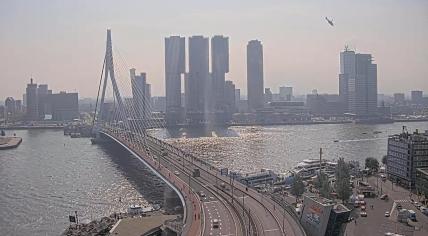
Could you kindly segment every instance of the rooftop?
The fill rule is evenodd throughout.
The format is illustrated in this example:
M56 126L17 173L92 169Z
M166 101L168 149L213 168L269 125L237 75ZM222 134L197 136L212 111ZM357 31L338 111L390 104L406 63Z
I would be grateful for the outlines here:
M152 231L157 228L159 228L163 225L166 220L171 220L176 218L176 215L155 215L151 216L143 217L128 218L122 219L117 222L110 231L110 235L138 236L146 234L148 232Z

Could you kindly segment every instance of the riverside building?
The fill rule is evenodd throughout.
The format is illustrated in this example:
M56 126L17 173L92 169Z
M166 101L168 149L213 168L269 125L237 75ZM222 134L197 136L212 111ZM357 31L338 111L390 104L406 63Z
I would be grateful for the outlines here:
M413 134L403 130L402 133L390 136L388 139L387 164L387 170L388 178L395 182L403 185L412 189L415 185L416 179L416 168L428 168L428 130L423 133L419 133L417 129Z

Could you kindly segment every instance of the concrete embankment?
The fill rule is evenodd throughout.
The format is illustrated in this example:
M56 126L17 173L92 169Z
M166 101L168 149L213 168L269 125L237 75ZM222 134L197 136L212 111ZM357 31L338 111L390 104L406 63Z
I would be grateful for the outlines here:
M21 143L22 142L22 138L18 137L0 137L0 150L9 149L18 147Z

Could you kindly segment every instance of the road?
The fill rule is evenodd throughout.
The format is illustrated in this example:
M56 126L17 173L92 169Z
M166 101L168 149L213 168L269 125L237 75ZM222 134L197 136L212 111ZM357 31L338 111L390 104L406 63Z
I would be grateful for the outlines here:
M196 158L192 158L191 156L183 157L178 153L173 150L169 150L169 154L168 159L179 163L190 171L195 168L200 169L202 179L205 181L206 186L216 186L216 188L222 190L219 186L222 181L230 197L230 202L237 201L243 205L245 209L249 211L252 219L255 224L256 230L258 235L264 235L268 236L275 235L305 235L303 230L293 217L283 211L282 208L268 197L252 189L246 187L239 182L233 180L226 176L221 176L217 170L201 162ZM222 192L217 190L218 195Z
M193 178L192 175L193 169L188 165L184 165L183 159L165 150L161 150L164 148L153 142L147 142L148 145L153 155L157 157L158 161L164 166L180 178L188 183L194 191L198 193L203 206L204 222L204 228L203 235L220 235L239 236L244 234L242 228L239 217L223 198L221 195L216 192L214 187L204 178L207 177L203 174L198 178ZM213 221L218 219L219 223L218 229L213 226Z

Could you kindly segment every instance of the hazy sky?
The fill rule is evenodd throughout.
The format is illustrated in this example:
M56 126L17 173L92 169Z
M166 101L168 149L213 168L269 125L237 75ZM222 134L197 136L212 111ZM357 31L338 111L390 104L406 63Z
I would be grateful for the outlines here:
M264 47L264 75L265 87L271 87L275 93L281 85L294 86L296 93L308 93L315 88L320 92L338 93L339 54L346 44L362 53L371 53L378 65L378 93L408 92L413 89L428 91L428 0L360 0L356 1L336 0L327 1L301 0L292 1L282 0L211 0L138 1L74 0L65 1L25 0L0 0L0 101L9 96L21 98L31 75L39 83L47 83L55 91L78 91L81 97L95 97L104 55L106 27L112 29L115 59L121 80L127 79L129 68L134 67L139 71L147 72L153 95L164 95L164 36L181 35L187 37L193 35L211 36L221 34L229 37L230 51L230 72L227 77L246 93L246 42L252 39L260 39ZM330 27L324 19L325 15L333 18L336 26Z

